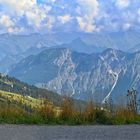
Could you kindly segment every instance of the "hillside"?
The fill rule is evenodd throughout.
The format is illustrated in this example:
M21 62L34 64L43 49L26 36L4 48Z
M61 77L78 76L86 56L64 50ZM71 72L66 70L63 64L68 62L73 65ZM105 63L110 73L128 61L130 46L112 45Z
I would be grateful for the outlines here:
M43 106L44 102L44 99L42 98L39 99L31 97L32 96L23 96L19 94L10 92L8 92L0 90L0 102L7 103L8 105L8 103L17 105L22 106L24 106L28 107L32 109L39 109ZM53 103L48 100L47 102L48 104L53 106Z
M32 101L36 103L36 100L40 105L40 98L41 100L41 101L45 99L45 100L49 101L47 102L55 105L53 106L61 106L62 102L63 102L64 96L61 96L55 92L50 91L46 89L44 89L38 88L32 85L29 85L14 78L9 77L8 75L0 74L0 93L3 93L0 95L4 95L4 97L8 97L11 101L11 96L15 96L17 101L15 102L19 102L20 99L20 102L23 97L26 103L26 99L28 103L28 101ZM76 100L72 99L75 107L77 108L80 107L84 108L86 104L86 103L80 100ZM16 98L19 97L21 98Z
M58 104L58 101L61 101L61 97L57 94L53 92L46 90L40 89L34 86L31 86L18 80L14 78L12 78L6 75L2 74L0 74L0 90L1 90L14 93L20 94L24 96L30 96L36 98L46 98L55 103L56 104Z

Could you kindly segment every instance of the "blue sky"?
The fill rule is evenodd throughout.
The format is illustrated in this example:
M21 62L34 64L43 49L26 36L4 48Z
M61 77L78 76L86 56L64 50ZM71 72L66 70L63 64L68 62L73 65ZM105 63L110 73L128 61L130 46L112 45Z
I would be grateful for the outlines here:
M136 28L140 26L140 0L0 0L0 33L5 33L5 32L17 34L24 33L30 33L37 32L42 33L60 31L72 32L73 31L87 32L89 33L105 31L110 31L127 30L131 28Z

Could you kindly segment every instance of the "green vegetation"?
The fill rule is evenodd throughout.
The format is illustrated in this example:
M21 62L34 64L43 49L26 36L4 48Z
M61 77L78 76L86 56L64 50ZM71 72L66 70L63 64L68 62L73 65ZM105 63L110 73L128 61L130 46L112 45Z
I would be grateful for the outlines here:
M129 124L140 123L140 116L133 111L130 110L126 107L118 107L112 111L104 109L103 109L98 105L94 105L92 101L88 102L85 108L79 109L75 108L73 102L70 98L63 98L63 101L60 107L55 106L53 103L46 99L36 99L29 96L24 96L14 93L7 92L3 91L0 91L0 123L17 124L47 124L56 125L60 124L67 125L83 125L104 124Z
M28 85L13 78L0 74L0 123L17 124L47 124L80 125L106 124L129 124L140 123L140 115L138 115L138 111L136 91L134 90L129 90L127 96L127 105L116 106L112 107L112 102L111 100L103 106L99 104L95 104L91 101L87 103L69 98L65 97L62 97L57 94L44 89L36 88L38 87Z
M63 98L64 97L62 97L58 94L51 91L48 91L48 90L35 87L36 86L29 85L14 78L12 78L6 75L0 73L0 90L8 92L15 93L21 95L25 97L32 97L37 99L39 98L43 98L47 99L51 102L53 102L55 106L60 106L62 102ZM85 102L78 100L73 100L75 106L78 106L79 105L84 107L85 106Z

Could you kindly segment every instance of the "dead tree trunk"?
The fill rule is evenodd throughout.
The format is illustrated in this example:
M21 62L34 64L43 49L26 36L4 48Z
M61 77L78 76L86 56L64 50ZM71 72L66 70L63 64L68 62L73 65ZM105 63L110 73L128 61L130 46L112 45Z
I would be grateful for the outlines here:
M138 112L138 108L137 99L137 91L133 89L132 90L128 90L127 93L127 106L128 110L134 113L135 114L139 113Z

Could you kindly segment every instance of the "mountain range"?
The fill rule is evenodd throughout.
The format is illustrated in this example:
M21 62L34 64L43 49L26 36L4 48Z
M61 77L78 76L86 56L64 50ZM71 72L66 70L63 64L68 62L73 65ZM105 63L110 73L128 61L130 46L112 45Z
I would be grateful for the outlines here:
M0 72L4 73L8 72L11 66L19 62L23 59L31 55L34 55L39 53L47 48L67 48L73 51L90 54L93 53L98 53L103 51L108 48L111 48L121 50L127 52L135 52L139 51L140 42L139 37L140 39L140 31L138 30L132 30L131 28L131 30L115 32L101 32L103 33L98 32L90 34L88 33L83 33L75 32L69 33L65 32L59 33L37 34L21 35L5 34L1 34L0 37Z
M96 101L103 102L111 96L116 100L123 97L128 89L133 87L139 90L139 71L140 39L140 30L126 30L128 31L93 33L92 34L86 33L73 32L71 33L64 33L38 34L23 35L1 34L0 37L0 72L8 74L17 78L32 85L51 90L60 94L61 96L66 94L77 99L87 100L91 98L95 99Z
M7 54L13 55L22 54L26 52L30 52L28 50L31 48L41 48L45 47L45 48L54 46L58 46L64 44L68 44L70 43L72 48L73 49L78 51L79 50L79 46L80 44L78 43L75 44L76 46L72 46L74 45L70 42L75 42L74 40L81 40L80 43L82 42L86 45L98 48L110 48L117 49L125 51L127 51L131 49L139 46L140 42L139 37L140 39L140 30L134 30L130 29L132 30L113 32L104 32L86 33L73 32L71 33L65 32L59 33L41 34L33 33L35 34L23 35L5 34L1 34L0 37L0 46L1 50L0 54L0 58L4 57ZM81 49L80 52L83 48L81 45ZM30 54L33 52L30 50L31 51ZM89 49L88 54L90 51ZM78 45L78 47L76 47L77 45Z
M76 52L66 48L50 48L36 55L30 56L24 59L14 66L9 73L10 75L30 84L32 84L42 88L46 88L62 95L66 94L77 99L86 100L93 98L93 100L100 102L104 102L109 99L111 95L115 101L119 100L124 98L128 89L133 88L140 90L140 84L139 86L140 76L140 52L132 53L127 53L119 50L113 49L107 49L104 51L99 53L95 53L89 54Z

